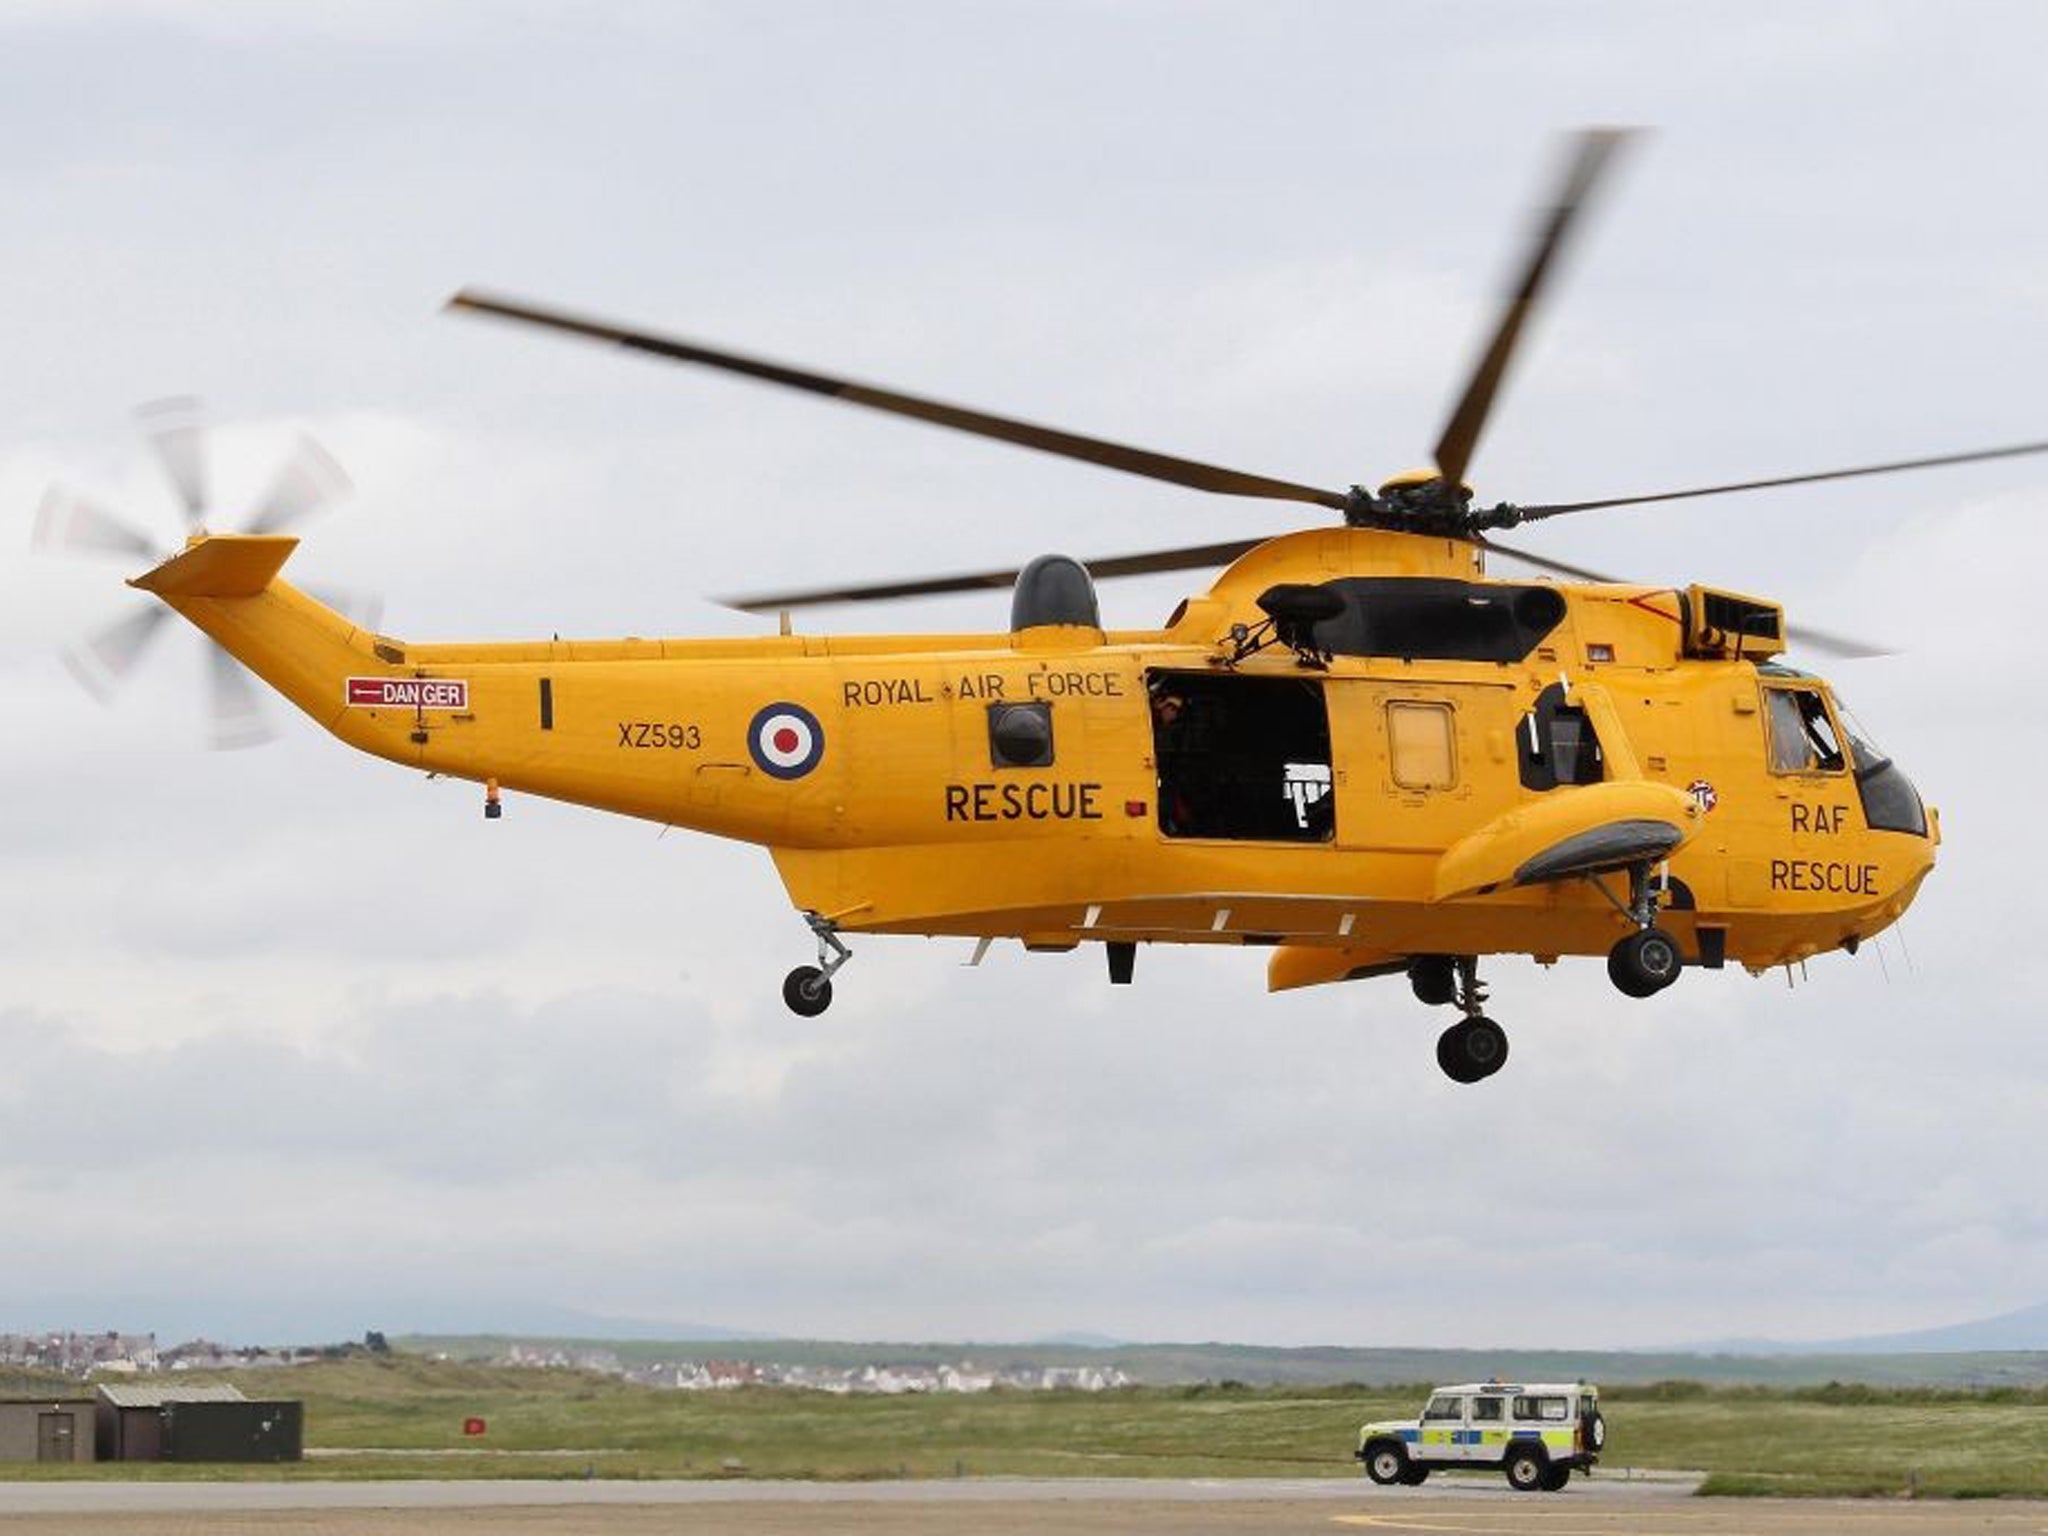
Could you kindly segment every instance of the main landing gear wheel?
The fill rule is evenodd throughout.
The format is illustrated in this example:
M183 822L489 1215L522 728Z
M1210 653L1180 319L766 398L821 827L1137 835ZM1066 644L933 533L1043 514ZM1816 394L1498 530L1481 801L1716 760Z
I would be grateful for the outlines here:
M1506 1061L1509 1049L1507 1036L1498 1024L1481 1015L1475 1015L1447 1028L1439 1038L1437 1052L1438 1065L1453 1081L1463 1084L1475 1083L1496 1073Z
M1647 927L1629 934L1619 941L1610 952L1607 963L1609 977L1617 989L1634 998L1648 998L1670 986L1680 975L1682 959L1677 942L1669 933L1654 927Z
M831 981L818 966L799 966L789 972L783 984L783 999L791 1011L806 1018L819 1016L830 1006L833 990Z

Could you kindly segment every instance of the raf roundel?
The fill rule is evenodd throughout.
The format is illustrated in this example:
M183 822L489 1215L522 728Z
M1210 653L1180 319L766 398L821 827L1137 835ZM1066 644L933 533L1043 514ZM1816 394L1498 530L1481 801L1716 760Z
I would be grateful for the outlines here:
M803 777L815 768L824 751L823 729L813 713L794 703L780 702L766 705L756 713L749 730L749 747L754 761L766 774L785 780Z

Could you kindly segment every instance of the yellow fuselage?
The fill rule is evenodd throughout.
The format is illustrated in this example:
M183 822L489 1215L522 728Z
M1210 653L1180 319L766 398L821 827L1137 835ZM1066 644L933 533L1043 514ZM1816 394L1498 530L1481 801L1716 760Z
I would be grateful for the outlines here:
M795 904L853 930L1017 938L1048 948L1095 940L1274 944L1273 985L1306 985L1411 954L1604 954L1629 927L1609 895L1584 878L1521 885L1485 873L1515 869L1586 787L1530 789L1517 774L1517 737L1540 694L1558 684L1598 722L1610 800L1683 820L1684 840L1667 865L1692 904L1661 919L1692 955L1701 929L1714 929L1727 958L1757 968L1852 945L1895 920L1932 864L1937 836L1869 828L1851 771L1774 771L1759 667L1751 660L1687 657L1670 589L1564 586L1564 617L1525 658L1511 662L1337 656L1320 672L1275 645L1226 665L1230 626L1258 624L1257 596L1275 584L1368 574L1484 581L1470 544L1337 528L1279 538L1249 553L1159 631L1111 633L1070 625L971 635L413 644L367 634L273 576L291 540L208 538L137 583L155 591L319 723L351 745L402 764L769 847ZM1283 842L1183 834L1167 825L1154 706L1164 677L1225 674L1313 680L1328 712L1328 840ZM1055 738L1049 766L998 767L990 746L990 704L1042 701ZM1447 710L1449 760L1419 778L1399 763L1388 708L1418 703Z

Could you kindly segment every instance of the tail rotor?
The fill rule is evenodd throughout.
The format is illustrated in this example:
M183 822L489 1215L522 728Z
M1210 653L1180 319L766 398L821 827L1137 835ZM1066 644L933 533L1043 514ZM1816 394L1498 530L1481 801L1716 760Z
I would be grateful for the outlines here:
M174 551L99 500L61 485L51 486L37 509L30 547L40 553L159 562ZM198 400L180 397L145 404L136 411L138 424L176 498L188 532L205 532L209 513L208 445ZM295 440L243 531L269 534L283 531L322 513L346 496L351 484L332 455L303 433ZM108 703L153 643L171 610L155 602L136 606L63 648L61 659L74 678L101 703ZM217 750L259 745L273 735L247 670L224 649L208 644L209 744ZM368 627L374 627L382 605L372 597L334 592L321 599Z

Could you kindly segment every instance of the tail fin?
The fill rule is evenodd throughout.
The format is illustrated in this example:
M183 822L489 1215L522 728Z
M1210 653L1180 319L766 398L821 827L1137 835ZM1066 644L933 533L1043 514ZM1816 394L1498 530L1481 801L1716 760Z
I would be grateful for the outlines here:
M214 535L199 537L182 552L143 575L130 580L131 586L165 597L249 597L262 593L300 542L295 537L272 535Z
M280 577L279 569L298 544L297 538L277 535L199 535L182 552L129 583L157 597L213 639L220 648L328 730L359 747L401 760L418 753L407 732L394 732L366 711L348 711L344 704L346 678L385 668L396 647Z

